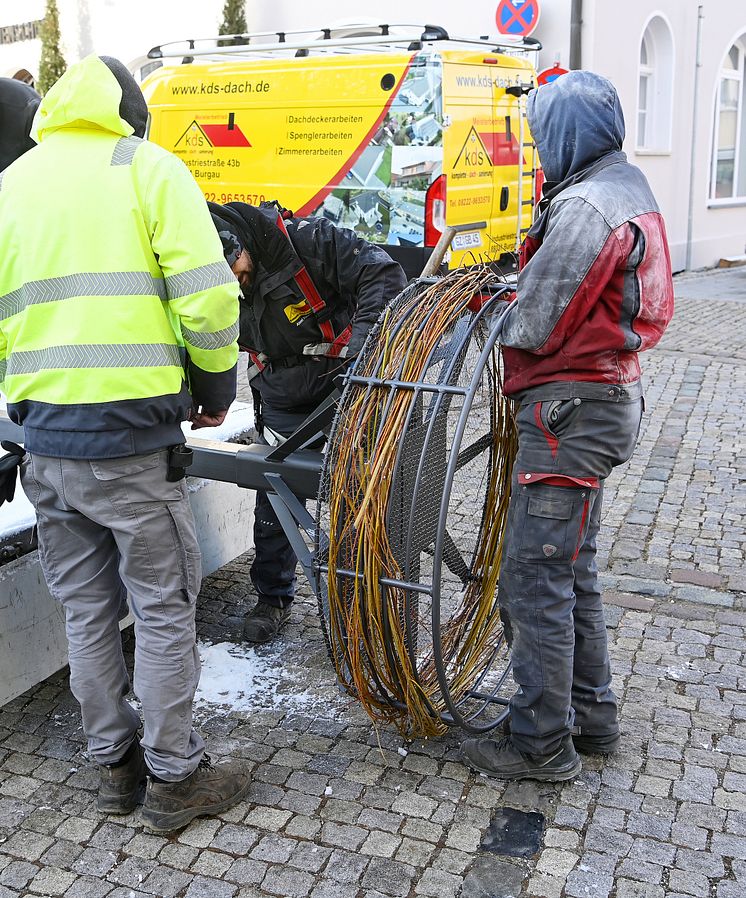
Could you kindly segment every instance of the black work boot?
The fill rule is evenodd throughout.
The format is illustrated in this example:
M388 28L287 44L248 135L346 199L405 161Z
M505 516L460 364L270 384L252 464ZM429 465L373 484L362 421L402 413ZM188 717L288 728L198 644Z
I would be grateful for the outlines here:
M100 812L109 814L122 815L130 813L139 802L139 794L147 776L147 771L139 739L135 739L121 760L114 765L99 765L100 780L96 806Z
M598 734L594 734L582 732L571 736L576 750L584 754L597 754L608 755L614 753L618 747L620 742L620 734L618 729L610 733Z
M510 736L503 736L496 739L484 738L474 738L465 740L461 747L462 757L466 764L481 773L507 780L533 779L543 781L565 781L573 778L581 771L581 762L574 748L570 736L564 737L558 749L547 755L533 755L519 751L513 744Z
M238 803L248 792L250 785L248 771L242 764L230 763L213 766L208 755L204 755L197 768L184 780L177 782L164 782L149 775L142 813L142 821L146 829L155 833L167 833L183 828L196 817L220 813Z
M274 638L288 619L290 615L290 606L282 608L265 601L260 598L255 606L245 617L243 630L245 641L255 644L265 643Z

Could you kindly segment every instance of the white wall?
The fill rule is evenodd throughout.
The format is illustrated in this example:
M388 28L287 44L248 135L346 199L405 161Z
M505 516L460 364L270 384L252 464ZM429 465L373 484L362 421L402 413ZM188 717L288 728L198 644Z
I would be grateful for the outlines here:
M628 136L624 147L631 161L640 166L650 181L666 220L675 270L684 267L688 226L690 185L693 192L692 245L692 268L715 265L722 256L743 254L746 241L746 203L735 207L711 207L708 201L713 122L719 69L724 55L740 33L746 32L746 4L736 0L626 0L622 17L607 0L584 0L583 65L609 77L617 88L626 116ZM639 48L645 26L653 14L658 14L670 24L674 45L674 69L672 139L670 153L638 152L635 147ZM701 4L704 12L697 121L693 121L697 23L697 8ZM690 179L692 144L695 148L695 174Z

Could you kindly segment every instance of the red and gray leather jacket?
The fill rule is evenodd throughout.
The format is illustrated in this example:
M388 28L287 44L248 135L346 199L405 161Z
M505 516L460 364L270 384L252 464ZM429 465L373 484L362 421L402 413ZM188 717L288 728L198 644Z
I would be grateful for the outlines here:
M600 387L634 385L640 378L639 352L656 346L673 314L673 283L664 221L645 177L621 152L624 124L616 92L607 80L587 72L573 72L529 94L528 118L547 179L543 211L527 235L521 250L517 297L505 321L501 337L505 367L504 392L526 401L580 397L603 399L608 393Z

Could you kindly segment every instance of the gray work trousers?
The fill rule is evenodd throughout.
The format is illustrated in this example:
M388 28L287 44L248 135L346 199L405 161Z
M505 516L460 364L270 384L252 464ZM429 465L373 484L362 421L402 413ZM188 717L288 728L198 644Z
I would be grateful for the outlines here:
M204 752L204 742L192 726L192 700L199 680L200 662L196 647L195 604L201 581L200 554L184 479L174 483L166 481L167 449L141 456L91 461L27 455L22 466L22 486L36 510L40 561L50 592L64 606L68 641L71 691L79 702L90 754L99 765L117 762L129 748L140 725L140 716L126 699L130 686L118 623L121 604L127 593L134 618L135 642L134 691L141 704L144 721L142 742L149 771L166 781L181 781L195 769Z
M513 676L518 688L510 703L511 737L518 750L533 754L549 754L558 747L562 738L573 731L589 735L608 735L618 732L616 699L611 688L611 674L604 617L596 564L596 538L599 531L604 480L614 467L630 459L639 433L643 402L640 398L622 401L568 399L522 404L517 416L519 447L516 458L499 582L500 609L513 664Z

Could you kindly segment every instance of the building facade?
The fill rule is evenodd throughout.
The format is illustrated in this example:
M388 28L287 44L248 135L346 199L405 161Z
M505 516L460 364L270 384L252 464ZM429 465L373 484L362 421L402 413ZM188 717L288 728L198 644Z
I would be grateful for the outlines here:
M555 65L593 70L610 78L619 91L627 122L626 153L648 176L666 219L675 270L704 267L746 252L746 4L741 0L628 0L622 7L607 0L539 0L540 14L533 36L540 40L544 49L534 54L538 70ZM92 52L112 54L134 65L143 63L148 47L164 41L213 35L221 18L222 0L58 0L65 57L70 62ZM404 16L399 0L376 0L374 13L360 3L361 16L349 11L342 21L337 0L276 0L271 4L249 0L246 13L251 31L314 29L356 22L417 21L439 24L455 37L496 36L496 0L481 0L466 7L441 0L410 0ZM0 74L23 77L37 73L40 43L32 34L44 11L44 0L5 0L0 9ZM518 9L528 0L509 0Z

